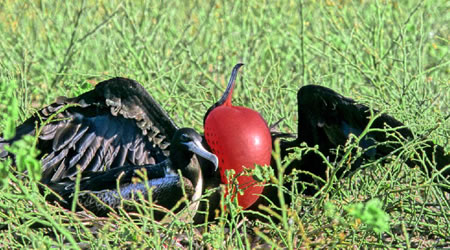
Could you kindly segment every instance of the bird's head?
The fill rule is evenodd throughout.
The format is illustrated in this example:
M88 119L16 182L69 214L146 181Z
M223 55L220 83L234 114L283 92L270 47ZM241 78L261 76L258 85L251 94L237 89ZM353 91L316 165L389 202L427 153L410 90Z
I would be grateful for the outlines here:
M211 153L205 149L202 145L202 138L194 129L190 128L180 128L174 135L171 143L170 150L170 158L174 165L175 169L180 169L182 170L189 165L190 161L194 154L207 160L213 163L217 171L219 162L217 156Z

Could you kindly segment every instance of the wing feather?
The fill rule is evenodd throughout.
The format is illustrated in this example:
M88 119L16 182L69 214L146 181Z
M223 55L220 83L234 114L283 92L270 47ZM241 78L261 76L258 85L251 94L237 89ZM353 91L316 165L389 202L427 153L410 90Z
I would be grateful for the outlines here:
M297 96L298 100L298 139L293 143L286 143L290 147L305 141L310 146L319 145L319 149L326 155L334 155L329 151L336 149L337 146L345 144L349 137L350 133L359 136L368 125L371 119L371 113L378 115L379 111L373 110L366 106L358 103L351 99L343 96L328 88L316 85L307 85L299 89ZM414 135L404 124L392 117L386 114L381 114L372 123L371 128L376 128L381 130L371 131L360 141L360 146L367 149L364 154L369 157L380 157L388 155L395 149L401 147L406 140L414 139ZM445 153L442 147L435 145L431 142L425 142L428 146L423 148L425 154L431 159L436 159L436 168L441 169L450 163L450 155ZM315 167L321 163L317 164L309 162L303 165L311 165L312 172L324 176L323 168ZM406 159L406 164L413 166L420 164L413 160ZM445 177L450 174L450 170L444 172ZM311 158L317 161L317 157L308 156ZM430 172L432 166L426 166ZM392 136L392 133L396 134L395 140ZM389 131L383 130L390 127Z
M152 164L160 162L167 158L170 141L177 127L167 114L146 90L136 81L124 78L114 78L97 84L94 89L74 98L61 97L54 103L42 109L17 128L15 137L10 140L1 140L1 146L10 144L27 134L35 135L37 127L41 127L37 146L41 153L42 163L42 182L57 181L62 178L75 176L78 166L85 171L97 171L122 166L126 164L133 165ZM0 157L7 157L9 152L1 151Z

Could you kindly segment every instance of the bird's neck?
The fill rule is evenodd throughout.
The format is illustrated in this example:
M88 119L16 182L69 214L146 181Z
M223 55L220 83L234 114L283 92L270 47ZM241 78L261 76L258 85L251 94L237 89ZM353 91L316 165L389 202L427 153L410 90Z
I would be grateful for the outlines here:
M202 193L203 183L203 178L202 173L199 162L196 156L192 155L189 157L183 156L185 157L180 157L180 155L177 155L178 157L171 158L171 162L172 166L171 167L177 175L180 168L182 176L188 179L192 184L195 189L194 194L193 200L200 198ZM191 159L187 161L185 159ZM175 156L175 154L172 155Z
M201 172L199 168L198 162L196 158L197 157L192 157L188 162L187 166L184 166L186 167L176 169L175 171L179 171L177 170L180 169L183 176L184 177L191 181L191 182L194 187L196 186L201 174Z
M191 181L194 188L194 194L192 195L191 202L192 200L190 207L189 205L189 210L192 211L197 211L200 201L201 196L203 192L203 184L204 182L202 173L198 162L197 157L192 157L190 161L190 165L185 168L186 172L182 174Z
M191 201L195 201L199 200L202 194L203 188L203 177L197 157L193 157L192 159L191 157L190 164L185 168L186 172L182 174L191 181L194 188L194 193Z

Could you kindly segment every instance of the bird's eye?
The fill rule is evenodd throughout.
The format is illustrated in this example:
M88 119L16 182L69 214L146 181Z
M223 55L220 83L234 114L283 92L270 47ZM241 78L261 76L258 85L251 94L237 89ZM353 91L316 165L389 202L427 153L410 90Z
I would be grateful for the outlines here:
M181 139L182 142L186 142L190 141L190 139L188 135L184 134L182 134L180 139Z

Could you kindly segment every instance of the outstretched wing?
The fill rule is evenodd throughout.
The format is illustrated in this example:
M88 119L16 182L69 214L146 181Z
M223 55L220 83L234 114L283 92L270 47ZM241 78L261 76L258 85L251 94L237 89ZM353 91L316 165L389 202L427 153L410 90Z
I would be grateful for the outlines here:
M308 85L301 88L298 92L298 111L299 117L298 128L299 138L310 146L318 145L323 152L328 152L328 150L335 148L339 145L344 145L351 133L359 136L369 123L371 115L370 109L366 106L356 103L351 99L343 96L330 89L321 86L313 85ZM400 122L386 114L382 114L373 122L372 127L381 129L387 126L393 128L404 138L408 138L413 136L411 132ZM361 142L361 146L366 148L372 146L377 142L383 142L387 141L387 134L384 132L370 132ZM382 148L374 148L366 153L371 156L375 156L377 150L384 153L389 149L386 145Z
M160 162L167 158L170 141L177 128L167 114L140 84L133 80L122 78L114 78L100 83L92 90L74 98L60 98L54 103L44 108L17 128L16 135L13 139L1 142L3 145L12 143L26 134L34 135L38 133L38 148L41 152L42 162L42 183L58 181L64 178L72 178L76 175L77 170L94 172L127 165L135 165L152 164ZM7 155L3 153L3 157Z
M344 145L349 137L350 133L359 136L368 125L371 119L371 110L366 106L357 103L353 100L345 97L328 88L315 85L309 85L301 88L298 92L298 138L297 142L305 142L310 146L319 145L319 149L327 155L339 145ZM386 114L380 114L372 123L371 128L375 128L379 130L369 132L360 142L360 146L367 149L364 156L371 157L379 157L387 155L400 146L406 140L414 138L412 132L396 119ZM424 148L425 153L432 159L436 159L436 168L441 169L446 165L450 164L450 155L446 155L442 147L433 144L430 141ZM372 113L376 114L379 112L375 110ZM389 132L384 128L390 128ZM395 133L395 137L391 135Z

